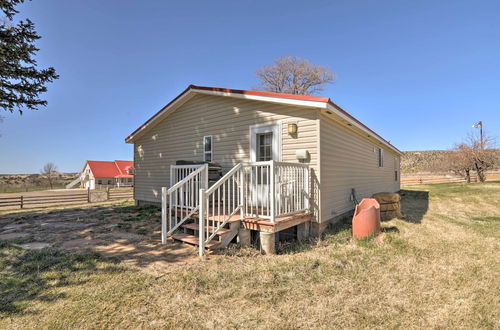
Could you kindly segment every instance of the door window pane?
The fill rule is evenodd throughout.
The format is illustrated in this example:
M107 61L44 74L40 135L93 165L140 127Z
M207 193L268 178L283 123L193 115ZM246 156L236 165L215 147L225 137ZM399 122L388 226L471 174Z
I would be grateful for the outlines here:
M272 160L272 132L267 133L257 134L257 161L267 161Z

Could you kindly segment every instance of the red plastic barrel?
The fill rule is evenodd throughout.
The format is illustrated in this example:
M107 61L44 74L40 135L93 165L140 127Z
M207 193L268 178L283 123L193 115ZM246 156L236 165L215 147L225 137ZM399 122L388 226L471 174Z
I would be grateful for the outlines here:
M355 238L360 239L376 233L380 233L380 206L378 202L374 199L370 198L366 198L361 201L356 207L352 222L352 233Z

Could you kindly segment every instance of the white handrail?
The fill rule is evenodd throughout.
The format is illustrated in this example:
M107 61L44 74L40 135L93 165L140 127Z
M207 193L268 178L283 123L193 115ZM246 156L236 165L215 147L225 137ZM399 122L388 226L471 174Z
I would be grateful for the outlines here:
M309 211L309 168L307 164L269 161L263 162L244 162L236 165L209 189L200 189L199 198L199 251L200 257L204 252L204 246L211 241L224 226L239 212L241 220L246 216L251 216L270 219L274 223L277 216L283 216L303 211Z
M220 179L213 185L208 189L206 190L206 194L211 194L232 176L242 167L242 163L240 163L235 166Z
M167 237L180 227L186 220L192 217L199 208L199 195L200 189L206 189L208 184L208 165L206 164L198 168L194 171L168 189L162 186L162 222L161 226L162 238L162 243L165 244Z
M169 185L172 186L174 185L186 177L194 171L207 165L208 164L188 164L186 165L171 165L170 168L170 178Z
M186 180L188 180L201 172L207 169L208 169L208 165L206 164L204 165L203 165L199 168L191 173L183 179L172 186L168 189L167 193L170 193L178 189L184 184L185 184Z
M204 252L204 246L214 238L218 233L229 221L234 216L241 210L243 201L242 191L240 186L242 182L241 176L243 175L242 168L242 163L235 166L215 184L207 190L200 188L199 215L199 253L201 257ZM242 212L240 216L244 216Z

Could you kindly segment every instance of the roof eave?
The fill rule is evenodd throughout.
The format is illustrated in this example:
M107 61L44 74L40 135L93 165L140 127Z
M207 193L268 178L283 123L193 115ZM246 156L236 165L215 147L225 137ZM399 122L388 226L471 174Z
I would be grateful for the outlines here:
M173 112L171 111L184 103L195 94L203 94L221 96L260 101L306 107L322 109L326 108L329 98L323 97L309 97L309 100L305 97L297 96L287 98L268 95L276 93L264 93L260 92L244 93L245 91L221 89L215 88L211 89L190 85L189 87L161 109L147 121L132 133L125 139L125 143L134 143L135 140L147 131L148 127L152 126L156 122L162 119L164 115Z
M378 134L367 126L361 122L337 105L330 100L329 101L327 107L331 112L347 122L362 132L365 133L367 138L373 138L381 143L401 156L403 153L389 142L383 138Z

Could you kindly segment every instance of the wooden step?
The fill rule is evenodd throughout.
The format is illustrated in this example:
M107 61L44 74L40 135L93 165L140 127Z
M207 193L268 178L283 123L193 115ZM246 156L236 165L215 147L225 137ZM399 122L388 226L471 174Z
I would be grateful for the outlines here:
M189 229L196 231L200 230L199 229L199 225L195 223L191 223L189 224L185 224L180 227L184 228ZM230 230L225 228L221 228L217 233L216 235L223 235L231 232ZM209 233L213 233L216 229L216 227L212 226L208 226Z
M179 217L188 215L192 211L184 208L177 208L177 214L176 214L176 210L175 208L170 210L172 215L177 215ZM208 213L209 214L207 220L212 221L217 221L220 219L224 219L228 215L212 216L212 210L210 209ZM240 221L240 217L239 213L234 215L226 222L230 223L233 222ZM199 213L196 210L189 218L196 219L199 217Z
M174 234L170 237L175 240L184 242L189 244L198 246L199 244L199 238L196 236L191 235L182 233L177 233L179 234ZM213 240L206 244L205 243L205 248L212 249L217 247L220 243L220 242Z

